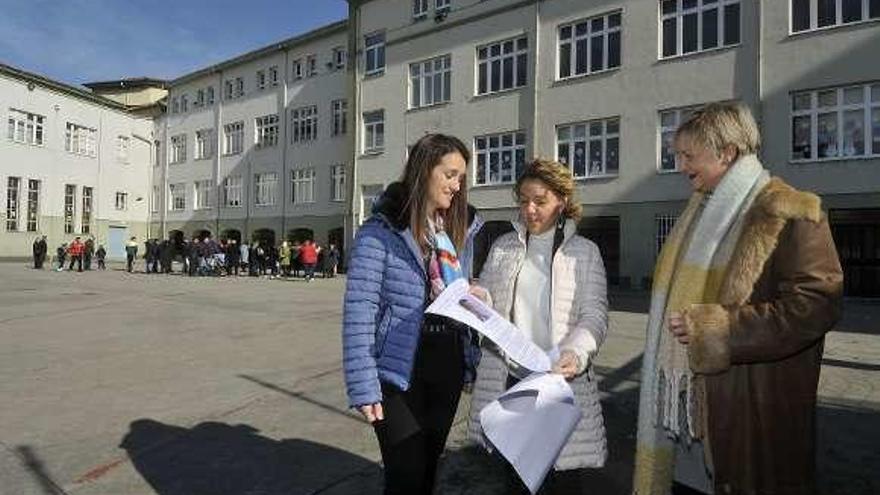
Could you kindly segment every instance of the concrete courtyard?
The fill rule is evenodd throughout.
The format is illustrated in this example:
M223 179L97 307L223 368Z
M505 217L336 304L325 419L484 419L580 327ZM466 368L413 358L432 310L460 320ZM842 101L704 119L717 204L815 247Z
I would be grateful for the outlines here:
M370 427L346 407L341 368L340 321L344 278L306 282L246 278L200 278L125 273L115 266L105 272L74 273L30 270L21 262L0 265L0 495L264 495L381 493L380 455ZM847 301L845 321L827 337L819 406L819 466L822 494L880 494L880 302ZM646 315L644 293L613 294L612 327L596 364L601 381L610 452L608 467L585 478L585 494L628 494L633 455L640 361ZM470 400L464 396L443 464L439 494L503 494L499 463L466 445L463 426Z

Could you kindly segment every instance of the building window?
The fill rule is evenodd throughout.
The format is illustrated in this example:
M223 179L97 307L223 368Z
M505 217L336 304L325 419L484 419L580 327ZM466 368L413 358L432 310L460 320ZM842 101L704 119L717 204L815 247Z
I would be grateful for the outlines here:
M347 131L347 101L343 99L341 100L334 100L332 103L333 116L332 131L333 136L345 135Z
M852 158L870 156L880 156L880 83L867 84L792 93L792 138L791 159L796 161Z
M336 70L340 70L345 68L347 57L347 51L345 47L340 46L333 49L332 52L332 62L333 66Z
M671 232L678 218L676 215L655 215L655 253L659 254L663 245Z
M278 86L279 82L278 71L278 66L271 66L268 71L268 81L273 87Z
M255 188L255 206L271 206L276 204L277 173L272 173L267 173L255 174L255 180L254 184Z
M214 88L209 86L206 90L206 101L207 105L213 105L214 103Z
M849 24L874 19L880 19L880 0L791 0L791 31L794 33L829 27Z
M186 209L186 192L184 183L178 183L174 184L169 184L169 209L172 211L182 211Z
M224 203L226 207L238 207L242 206L242 176L231 176L224 179Z
M172 114L176 114L180 112L180 107L179 98L174 96L171 100L171 112Z
M675 133L681 123L685 122L690 116L696 107L688 107L690 108L673 109L660 112L659 116L660 126L659 132L660 144L660 158L657 169L661 172L670 172L679 171L677 161L675 157L674 142Z
M364 136L364 153L374 153L381 152L384 148L384 133L385 129L384 118L384 110L368 112L363 114Z
M297 59L292 62L292 75L293 79L297 80L302 79L303 75L303 67L301 59Z
M451 100L451 55L444 56L421 62L410 64L410 108L417 108L447 102Z
M558 32L558 79L594 73L619 67L621 62L621 12L616 12L560 26Z
M234 99L234 85L232 80L226 80L224 84L224 99L229 100Z
M127 204L128 194L125 192L116 192L115 199L115 210L122 211L127 210Z
M266 76L265 71L259 69L256 73L256 79L257 87L260 91L261 90L265 89L266 85Z
M161 164L161 141L155 139L154 144L154 167L159 167Z
M365 59L365 75L370 75L383 72L385 68L385 33L381 32L365 36L365 47L364 51Z
M212 158L214 153L214 129L203 129L196 131L195 139L195 148L194 159L199 160Z
M159 213L160 195L160 190L158 186L153 186L152 190L151 203L151 213Z
M194 183L194 208L197 210L211 209L213 205L212 196L212 191L213 189L211 180L201 180Z
M81 233L88 234L91 232L91 222L93 206L93 187L82 187L82 204ZM75 195L75 188L74 190L73 189ZM72 228L72 221L71 226Z
M10 109L8 120L8 139L15 142L37 145L42 145L44 138L44 117L39 115L12 109Z
M663 58L678 56L740 43L740 0L662 0L660 4L661 14L661 52Z
M30 179L28 183L27 212L27 223L26 230L29 232L38 232L38 226L40 206L40 196L41 182L40 180Z
M427 17L429 6L429 0L413 0L413 17L416 19L422 19Z
M527 73L528 67L527 52L528 48L527 37L523 36L519 38L495 43L477 48L478 70L478 83L477 94L482 95L525 86L527 82Z
M180 96L181 106L181 111L185 113L186 112L188 111L188 95L184 94Z
M451 0L435 0L435 10L440 11L442 11L449 10L451 6Z
M130 137L125 136L117 136L117 161L124 164L129 162Z
M96 156L96 141L97 133L96 129L92 129L69 122L67 122L65 136L65 151L74 154L93 157Z
M6 217L6 231L18 231L19 202L20 186L20 178L16 177L8 177L7 182L7 194Z
M235 79L235 96L236 98L244 96L245 92L244 85L244 79L241 77L239 77Z
M312 168L293 170L292 181L292 204L302 204L315 202L314 192L315 178L315 170Z
M263 148L277 145L279 133L279 121L277 113L270 115L259 117L255 119L255 144L257 148Z
M205 90L203 89L198 89L196 95L196 99L194 103L194 107L201 107L205 105Z
M613 118L559 126L557 128L557 160L569 166L575 178L612 176L618 174L619 168L619 118Z
M171 137L171 154L169 160L170 164L178 164L186 161L186 143L187 139L185 134L179 134Z
M72 234L74 231L76 191L76 185L65 184L64 209L64 234Z
M345 173L345 165L334 165L331 170L331 201L344 201L346 196Z
M306 57L306 77L312 77L317 75L317 59L316 55L310 55Z
M292 130L291 135L292 143L296 143L309 141L317 139L318 117L317 106L312 105L291 110L291 122Z
M241 153L243 148L243 122L241 121L224 125L224 155L231 155Z
M507 184L512 183L523 172L525 165L525 154L526 136L525 132L512 132L506 133L475 137L475 151L476 166L475 185Z

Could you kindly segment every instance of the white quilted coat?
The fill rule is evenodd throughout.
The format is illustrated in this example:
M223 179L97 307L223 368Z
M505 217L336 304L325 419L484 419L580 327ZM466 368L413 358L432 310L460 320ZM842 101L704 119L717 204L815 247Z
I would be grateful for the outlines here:
M600 348L607 333L607 291L605 271L599 250L594 243L576 234L575 222L567 221L564 231L565 237L552 261L551 304L551 325L553 341L561 351L572 350L578 356L579 366L578 374L570 383L576 397L576 403L582 408L583 418L557 460L555 467L560 470L603 466L607 456L606 438L596 381L589 366L593 353L588 352L589 335ZM478 283L489 292L492 304L499 313L511 318L517 276L525 258L525 226L514 222L515 231L498 238L492 246ZM505 360L492 348L484 346L482 359L479 365L471 403L469 430L470 438L480 444L485 444L478 418L480 410L504 391L508 372Z

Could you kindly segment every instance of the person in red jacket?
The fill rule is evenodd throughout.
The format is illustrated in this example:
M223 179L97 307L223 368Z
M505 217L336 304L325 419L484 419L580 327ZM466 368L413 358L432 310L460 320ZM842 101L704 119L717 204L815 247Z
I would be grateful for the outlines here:
M318 253L320 252L320 248L312 240L308 240L300 247L299 256L305 270L305 276L307 281L310 282L314 279L314 274L318 259Z
M83 272L83 256L85 248L84 244L81 241L81 237L76 237L74 241L72 242L68 248L68 252L71 258L70 261L69 270L73 270L74 263L77 263L78 267L78 272Z

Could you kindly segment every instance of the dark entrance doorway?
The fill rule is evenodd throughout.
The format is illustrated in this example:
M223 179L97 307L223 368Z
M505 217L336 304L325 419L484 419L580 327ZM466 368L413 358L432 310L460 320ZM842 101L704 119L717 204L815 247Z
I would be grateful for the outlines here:
M242 239L241 232L235 229L227 229L221 234L221 238L227 240L234 240L240 244Z
M510 221L486 221L474 240L474 252L472 272L473 276L478 276L481 272L489 253L491 247L496 239L514 229Z
M271 229L259 229L254 232L253 237L253 241L258 243L264 246L274 246L276 241L275 231Z
M619 275L620 259L620 217L607 217L589 217L583 218L578 226L578 233L595 243L598 247L602 255L605 266L608 285L629 287L630 280L621 280Z
M844 274L844 294L847 296L880 298L880 209L842 209L829 211L829 219L832 232Z
M311 229L305 228L297 228L289 231L287 237L288 240L295 243L301 243L307 240L314 240L314 233Z

